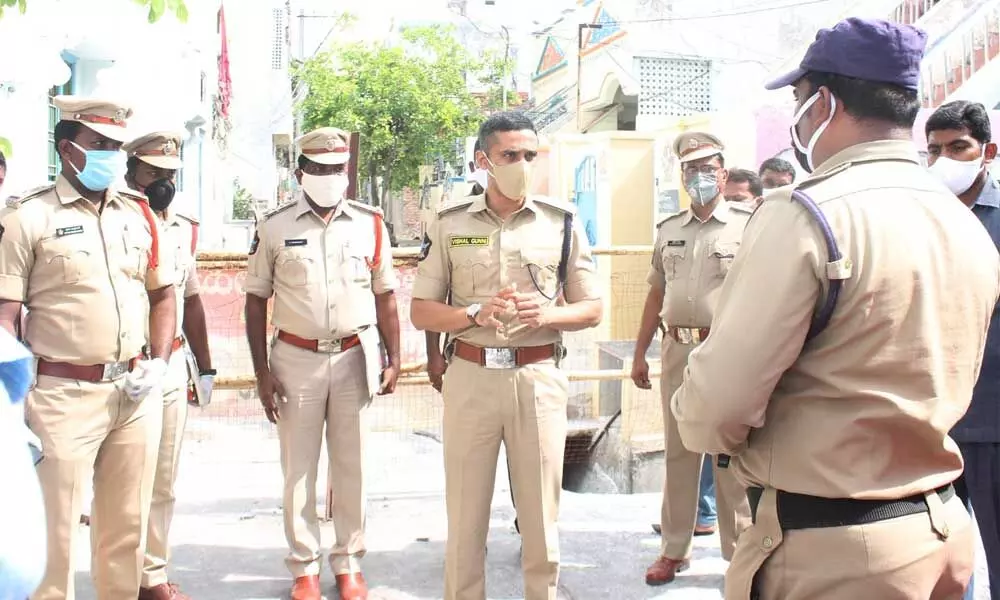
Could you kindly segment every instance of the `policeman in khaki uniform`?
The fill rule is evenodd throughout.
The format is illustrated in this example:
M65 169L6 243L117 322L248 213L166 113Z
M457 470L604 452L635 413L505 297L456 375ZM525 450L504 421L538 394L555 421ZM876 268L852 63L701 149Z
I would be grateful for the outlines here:
M743 230L753 210L742 204L723 200L727 174L724 167L723 144L715 136L701 132L686 132L675 138L674 149L681 166L684 184L691 199L691 208L666 218L659 226L648 281L651 287L647 297L633 361L632 379L639 388L650 389L649 370L645 355L658 326L664 331L661 355L662 370L660 388L664 411L666 472L661 514L662 554L646 572L646 584L659 585L671 582L677 573L688 568L696 524L700 477L704 458L701 452L688 451L682 443L669 407L670 397L681 384L689 353L707 337L719 291L739 248ZM716 485L723 558L730 561L740 531L749 526L749 507L742 487L728 470L713 464Z
M923 168L912 141L912 126L919 109L918 84L926 35L915 27L852 17L818 33L797 70L768 85L772 89L792 86L797 105L791 137L810 176L793 187L780 188L767 197L747 226L741 248L720 293L710 336L690 354L683 383L670 404L683 442L692 451L732 455L729 467L747 488L755 523L741 534L725 582L727 600L961 599L973 570L973 528L952 483L964 469L959 449L948 433L968 407L980 367L988 325L1000 293L1000 255L979 220Z
M37 359L37 379L26 405L28 427L41 439L44 458L38 467L48 520L48 562L45 576L32 600L74 599L76 542L85 478L93 468L94 495L91 520L92 574L99 600L134 600L139 593L143 554L163 412L161 393L175 329L175 299L172 284L174 259L168 247L159 245L160 231L144 197L123 195L112 187L124 171L125 155L120 151L131 109L111 101L61 96L53 100L61 115L55 130L55 145L62 161L62 171L55 184L36 190L10 205L0 219L0 324L12 331L23 304L29 308L24 337ZM142 355L149 328L149 356Z
M214 377L209 349L205 312L200 298L194 251L197 243L198 221L170 208L176 192L175 183L177 172L183 165L180 156L183 135L170 132L155 132L136 139L122 146L128 157L126 179L130 186L147 197L151 208L158 217L163 246L169 248L174 257L173 268L177 307L177 323L168 376L163 390L164 402L163 424L149 524L143 577L139 600L187 600L187 596L179 592L178 587L168 581L166 570L170 555L168 537L175 501L174 490L187 414L189 377L185 353L181 351L186 339L197 360L201 372L196 383L202 387L202 396L209 399Z
M298 201L275 209L258 225L248 260L246 323L260 397L268 418L278 425L284 481L283 506L286 538L291 550L286 563L295 578L292 600L318 600L321 551L316 491L318 461L325 423L332 489L336 499L333 510L336 539L330 558L341 600L362 600L368 596L359 561L365 552L364 531L366 501L363 472L367 408L375 394L392 393L400 367L398 316L394 291L399 285L393 268L388 233L378 209L344 198L348 187L347 165L350 157L347 133L335 128L322 128L302 136L296 175L304 191ZM272 322L275 333L268 362L266 332L267 298L275 296ZM384 368L380 336L388 359Z
M483 148L476 155L479 167L490 172L485 195L471 197L443 206L423 242L410 315L415 328L451 334L453 340L446 353L451 360L443 378L444 414L443 423L448 525L444 600L486 600L484 560L500 443L506 448L523 548L524 596L526 600L555 600L559 573L559 555L557 523L567 422L568 379L558 368L562 331L579 330L597 325L602 313L589 246L571 206L528 194L533 160L537 154L538 140L533 123L522 113L497 113L484 122L478 135ZM566 305L556 305L561 293Z

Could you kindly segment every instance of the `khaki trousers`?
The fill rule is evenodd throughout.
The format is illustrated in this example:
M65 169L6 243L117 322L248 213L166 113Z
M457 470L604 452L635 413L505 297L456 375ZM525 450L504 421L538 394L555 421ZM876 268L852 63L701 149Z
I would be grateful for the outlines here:
M700 475L704 455L691 452L685 448L679 435L677 423L670 409L670 398L681 385L688 357L694 345L681 344L666 336L663 343L661 357L662 370L660 385L665 434L665 465L666 469L661 514L661 555L678 560L687 559L691 556L697 515ZM731 561L739 533L751 524L750 510L743 486L734 478L729 469L719 467L712 456L722 557Z
M365 484L363 475L364 445L368 430L367 409L371 399L367 384L364 353L360 346L335 354L315 353L276 340L272 350L270 364L272 372L285 388L288 402L278 404L279 414L278 428L282 469L284 477L283 507L285 533L290 552L285 562L293 576L317 575L320 571L321 543L316 494L318 464L325 426L329 466L330 486L334 494L333 519L337 538L330 554L330 565L335 574L360 572L360 560L365 554L364 532L366 509Z
M795 530L782 532L778 524L774 489L767 489L759 502L757 522L741 535L735 555L726 576L725 600L747 600L754 575L759 600L961 600L974 570L974 533L969 516L958 496L943 504L935 493L928 496L929 512L858 526Z
M162 418L162 397L157 391L138 404L130 400L123 390L124 377L112 382L95 383L40 375L33 390L29 393L26 410L29 427L41 440L45 457L37 469L44 496L47 520L48 562L44 578L31 600L73 600L75 596L74 579L77 568L74 552L78 534L85 478L92 472L94 493L91 514L92 575L98 600L135 600L139 591L145 542Z
M559 542L557 525L567 427L568 379L551 361L514 369L493 370L456 358L445 372L443 390L444 404L443 437L448 525L445 565L445 600L486 600L485 553L500 443L506 448L518 521L522 538L522 564L525 600L556 600L559 571Z
M167 566L170 560L169 533L176 500L174 490L188 410L187 397L187 370L184 351L172 353L165 385L162 428L150 511L142 581L142 587L149 588L168 583Z

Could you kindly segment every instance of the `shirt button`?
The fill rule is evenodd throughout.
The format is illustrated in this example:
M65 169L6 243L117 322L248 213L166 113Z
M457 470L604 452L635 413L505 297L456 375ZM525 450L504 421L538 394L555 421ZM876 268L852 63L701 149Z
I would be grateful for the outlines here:
M769 536L765 536L762 540L762 546L763 548L768 549L772 547L773 545L773 539Z

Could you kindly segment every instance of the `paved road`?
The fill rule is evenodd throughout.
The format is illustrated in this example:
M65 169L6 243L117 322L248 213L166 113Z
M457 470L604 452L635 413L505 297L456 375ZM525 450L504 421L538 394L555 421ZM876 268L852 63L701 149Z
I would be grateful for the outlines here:
M277 442L265 429L216 425L208 439L194 439L185 446L173 537L175 549L173 576L197 600L249 600L286 598L290 580L283 564L285 546L280 513L280 469L277 461ZM445 526L440 445L427 437L373 434L368 458L372 475L368 531L369 554L363 561L372 590L371 600L435 600L441 598ZM649 523L659 511L659 495L599 495L564 493L561 524L562 556L561 600L632 599L718 600L725 564L720 555L717 538L697 538L693 566L673 584L657 589L644 585L644 567L657 556L659 538L651 532ZM488 547L488 593L491 600L522 598L519 559L519 542L511 527L513 515L508 496L506 477L500 476L498 482ZM87 572L77 577L82 600L94 600ZM89 565L89 548L81 547L80 565ZM332 578L324 574L327 598L331 597ZM195 420L189 433L197 434L201 425ZM327 525L323 534L328 541L332 533Z

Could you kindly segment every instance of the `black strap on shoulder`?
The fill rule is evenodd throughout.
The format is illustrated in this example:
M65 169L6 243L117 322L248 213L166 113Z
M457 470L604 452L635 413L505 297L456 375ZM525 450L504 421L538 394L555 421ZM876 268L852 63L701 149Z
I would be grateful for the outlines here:
M566 213L564 219L564 226L562 251L557 273L559 286L564 286L568 277L568 262L571 249L572 235L572 229L573 215L570 213Z
M843 259L831 227L825 216L814 200L801 190L794 190L791 197L806 208L819 228L825 241L828 255L828 263L836 263ZM810 340L823 331L828 325L836 306L843 283L843 279L833 279L828 276L829 288L824 302L820 309L814 314L810 328L807 334L806 341Z

